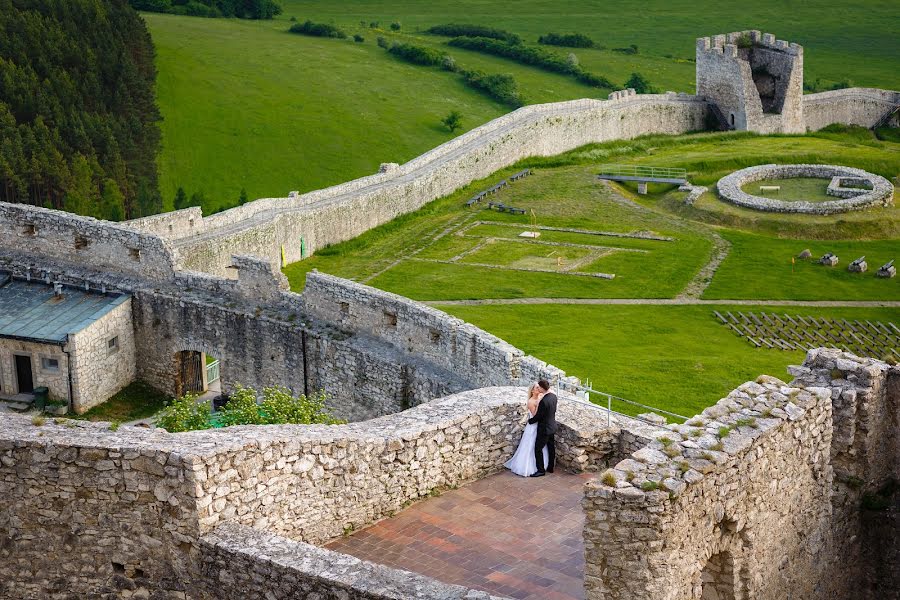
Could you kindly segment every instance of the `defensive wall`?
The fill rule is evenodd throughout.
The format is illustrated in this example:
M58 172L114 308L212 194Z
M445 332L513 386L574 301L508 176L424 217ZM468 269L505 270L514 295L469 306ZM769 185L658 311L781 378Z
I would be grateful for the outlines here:
M693 419L669 431L586 486L585 504L586 590L588 599L684 600L717 599L866 599L898 597L896 573L884 560L896 555L898 531L896 519L881 519L861 508L862 497L900 475L897 413L900 406L900 369L878 361L824 349L810 351L803 366L790 369L797 378L790 384L765 376L743 385ZM887 557L872 549L873 542L885 543Z
M178 434L85 422L35 424L19 415L0 420L0 490L6 502L0 516L0 596L7 598L141 597L198 599L243 597L277 599L317 593L324 598L488 598L488 594L367 563L315 545L399 511L409 502L494 472L512 454L525 420L522 388L496 387L463 392L368 422L334 426L249 426ZM859 500L898 471L897 404L900 399L900 368L834 351L811 351L790 385L766 376L745 384L687 423L635 434L624 419L614 419L607 428L604 410L561 398L560 459L573 471L615 466L585 488L586 597L590 599L843 599L896 598L896 573L870 548L873 541L888 540L887 555L896 550L896 531L873 527ZM623 460L626 434L644 447Z
M301 244L306 255L325 246L350 239L470 183L529 156L550 156L590 143L626 139L653 133L676 134L705 129L707 106L701 99L683 94L637 95L626 90L605 101L588 99L524 107L478 127L402 165L383 165L382 172L332 187L289 198L262 199L199 219L196 213L171 213L171 233L165 218L143 219L128 225L169 237L175 246L179 265L186 269L223 275L233 254L252 254L280 265L282 245L288 262L301 260Z
M179 366L182 351L199 351L219 359L224 390L240 385L258 388L280 384L299 394L326 390L330 408L337 416L354 421L396 412L434 398L487 385L516 385L540 378L565 379L565 374L486 332L439 311L386 292L319 273L310 273L305 294L290 293L285 277L265 260L240 256L232 257L229 278L175 269L170 244L153 233L139 232L112 225L104 235L103 222L36 207L0 205L0 217L8 227L0 228L0 267L16 276L96 290L132 294L128 318L133 322L133 334L123 337L127 351L140 358L136 369L114 379L117 387L136 377L173 396L184 392ZM171 265L140 273L117 245L136 249L141 259L153 258L155 265ZM90 233L94 241L84 246L79 240ZM103 360L93 367L105 369Z
M0 516L0 595L4 598L80 598L147 597L148 591L155 598L234 598L238 588L242 597L288 598L315 590L325 598L487 598L458 588L360 561L313 546L401 510L407 503L497 471L513 452L525 423L524 389L506 387L468 391L365 423L331 426L254 426L175 434L126 426L113 431L106 424L79 422L33 424L29 418L16 416L0 419L0 491L5 501ZM571 469L603 467L616 450L619 423L596 418L597 409L563 398L560 403L560 460ZM598 462L584 463L585 456L597 457Z

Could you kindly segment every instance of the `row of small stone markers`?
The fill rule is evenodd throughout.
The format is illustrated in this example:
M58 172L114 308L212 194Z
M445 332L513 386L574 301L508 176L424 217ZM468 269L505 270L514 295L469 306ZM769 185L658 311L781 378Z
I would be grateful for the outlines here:
M881 266L876 273L876 277L887 278L891 278L896 276L896 268L893 259ZM868 266L864 255L852 261L848 267L848 271L860 273L868 271ZM828 252L821 257L817 262L826 266L836 266L839 261L838 255ZM812 258L811 250L807 249L798 254L798 258L805 259Z

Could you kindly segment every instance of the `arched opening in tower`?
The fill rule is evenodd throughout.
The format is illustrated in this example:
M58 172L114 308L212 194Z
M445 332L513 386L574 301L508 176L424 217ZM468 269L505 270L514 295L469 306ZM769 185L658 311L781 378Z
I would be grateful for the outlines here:
M777 92L778 82L778 76L771 74L767 69L755 69L752 74L754 83L761 101L763 111L767 113L780 113L782 108L782 104L779 100Z
M736 600L736 582L733 557L729 552L724 551L714 555L708 560L701 573L701 581L702 589L701 600Z

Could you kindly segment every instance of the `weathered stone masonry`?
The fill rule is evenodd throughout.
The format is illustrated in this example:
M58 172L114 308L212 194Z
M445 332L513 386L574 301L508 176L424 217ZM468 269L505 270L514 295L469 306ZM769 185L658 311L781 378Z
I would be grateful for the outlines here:
M0 598L116 598L142 588L158 598L233 598L234 586L245 586L246 597L291 598L300 590L358 597L403 598L415 586L428 598L468 597L459 588L409 576L298 542L320 543L400 510L406 502L427 496L431 490L457 485L497 470L512 453L525 420L522 388L486 388L452 396L393 415L363 423L338 426L264 426L175 434L126 426L112 432L107 425L84 422L35 426L25 416L0 419L0 494L5 499L0 516ZM563 400L560 407L562 462L576 468L586 456L608 456L615 445L615 431L588 418L597 409ZM271 561L289 555L292 564L276 567ZM234 568L224 566L222 561L235 560Z
M702 599L860 599L897 597L896 576L878 553L867 552L874 531L859 508L861 496L900 474L897 415L900 398L900 371L883 363L829 350L812 350L803 366L791 369L798 378L790 385L768 376L745 384L683 426L669 426L670 431L587 486L585 499L586 589L588 598L673 600ZM876 534L895 549L897 536L896 521L886 520Z

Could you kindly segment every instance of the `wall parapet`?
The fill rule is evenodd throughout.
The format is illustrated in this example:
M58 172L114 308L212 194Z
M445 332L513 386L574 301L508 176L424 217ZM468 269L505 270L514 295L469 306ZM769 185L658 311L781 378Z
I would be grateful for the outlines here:
M316 271L307 274L306 286L302 295L303 306L306 312L348 330L370 334L386 340L401 349L405 349L465 378L480 385L519 385L545 378L551 381L562 380L571 384L578 384L577 378L567 377L564 371L540 361L501 339L446 313L401 296Z
M352 598L360 600L407 600L413 598L441 600L502 600L485 592L445 583L420 575L383 566L323 548L291 540L245 526L227 523L200 539L203 569L203 584L206 598L229 600L236 598L247 600L286 600L298 598Z
M76 422L35 424L27 417L13 416L0 419L0 491L4 498L4 511L0 513L0 545L6 554L0 564L0 596L7 598L39 597L42 593L64 592L86 597L139 587L204 598L196 582L209 564L203 554L211 547L200 539L224 524L246 527L276 535L307 543L320 543L341 535L348 527L359 529L442 487L458 485L497 471L513 453L525 422L524 389L505 387L467 391L367 422L330 426L248 426L174 434L124 425L113 432L105 423ZM580 468L615 446L616 431L591 418L591 409L560 399L561 462ZM357 585L363 594L372 584L339 578L334 584L336 597ZM328 586L321 578L297 583L301 585ZM66 561L46 561L54 553L66 554ZM235 559L244 564L252 559L245 554ZM271 569L269 562L253 569ZM266 593L260 587L246 593Z

